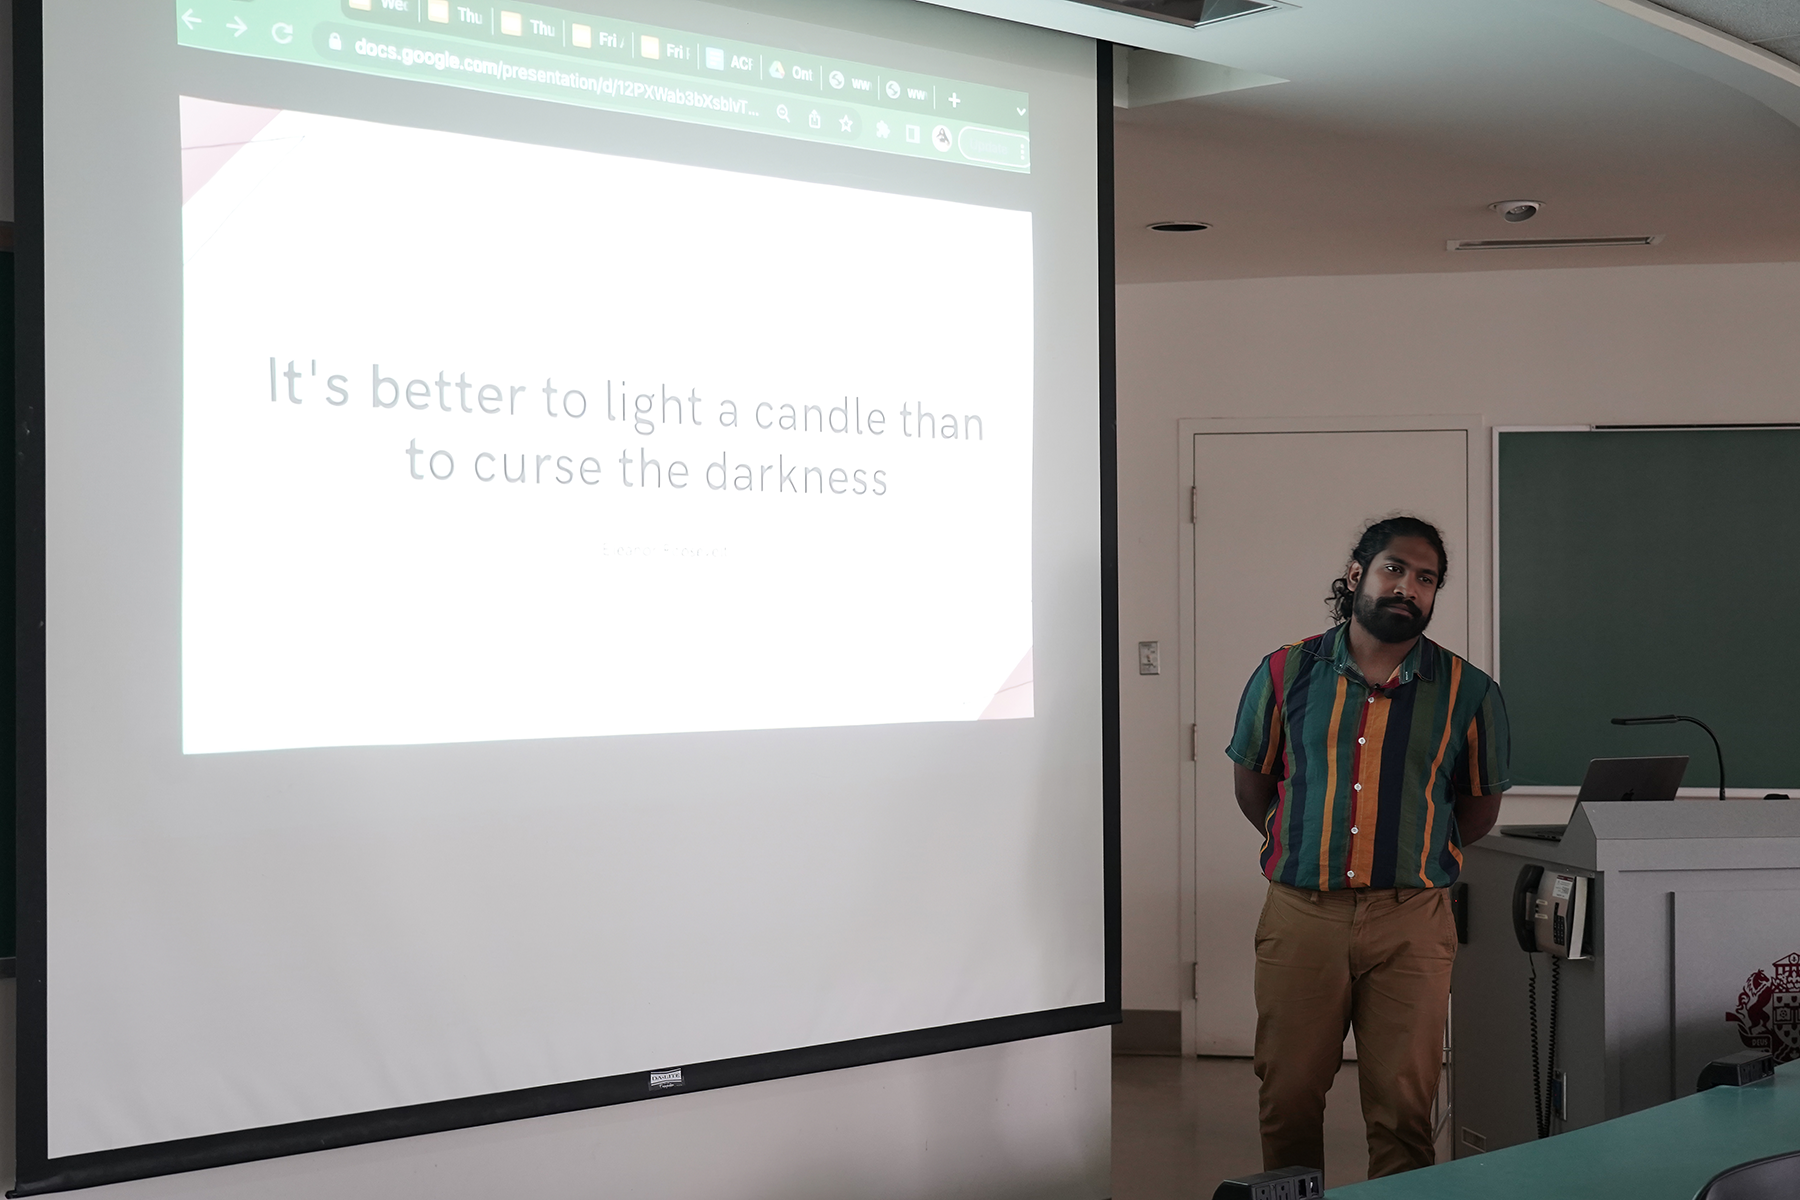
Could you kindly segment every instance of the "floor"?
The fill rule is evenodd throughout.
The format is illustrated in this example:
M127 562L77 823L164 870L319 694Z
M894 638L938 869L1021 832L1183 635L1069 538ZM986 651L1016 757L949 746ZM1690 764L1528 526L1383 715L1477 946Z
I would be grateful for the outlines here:
M1257 1082L1248 1059L1123 1056L1113 1058L1113 1200L1190 1200L1211 1195L1218 1182L1236 1173L1262 1170L1257 1125ZM1333 1187L1366 1179L1366 1148L1358 1101L1356 1064L1345 1062L1326 1101L1326 1186Z

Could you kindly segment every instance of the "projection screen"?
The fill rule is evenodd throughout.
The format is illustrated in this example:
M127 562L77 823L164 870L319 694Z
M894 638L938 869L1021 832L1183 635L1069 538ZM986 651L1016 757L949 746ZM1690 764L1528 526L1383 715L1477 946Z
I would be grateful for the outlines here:
M1112 562L1109 48L909 0L569 0L562 6L419 0L60 0L19 6L20 1192L34 1193L1103 1025L1116 1016L1116 658Z

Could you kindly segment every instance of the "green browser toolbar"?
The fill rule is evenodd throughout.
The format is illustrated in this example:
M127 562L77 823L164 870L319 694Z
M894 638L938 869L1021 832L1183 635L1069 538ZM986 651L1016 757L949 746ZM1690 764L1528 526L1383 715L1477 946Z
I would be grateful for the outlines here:
M181 46L479 90L1008 171L1030 171L1029 98L1026 93L543 5L459 3L454 0L176 0L177 38Z

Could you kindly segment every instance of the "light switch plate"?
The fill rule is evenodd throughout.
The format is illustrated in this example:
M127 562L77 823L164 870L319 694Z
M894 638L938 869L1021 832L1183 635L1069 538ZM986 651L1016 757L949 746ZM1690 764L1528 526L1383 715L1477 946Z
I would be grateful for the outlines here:
M1140 675L1160 675L1159 641L1139 641L1138 646L1138 662Z

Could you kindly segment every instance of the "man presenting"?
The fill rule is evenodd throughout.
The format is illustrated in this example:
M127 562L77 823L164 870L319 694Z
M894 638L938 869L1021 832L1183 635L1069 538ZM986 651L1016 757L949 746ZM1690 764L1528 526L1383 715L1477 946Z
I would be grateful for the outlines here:
M1328 632L1277 650L1261 662L1245 689L1230 746L1237 804L1264 835L1260 863L1271 884L1257 929L1255 1070L1260 1080L1260 1122L1265 1169L1299 1165L1323 1168L1323 1111L1346 1033L1354 1026L1371 1178L1432 1164L1435 1158L1430 1112L1437 1090L1456 938L1447 889L1459 873L1463 847L1490 832L1505 788L1509 735L1500 688L1471 664L1423 637L1448 563L1438 529L1419 519L1394 516L1366 528L1328 602L1338 623Z

